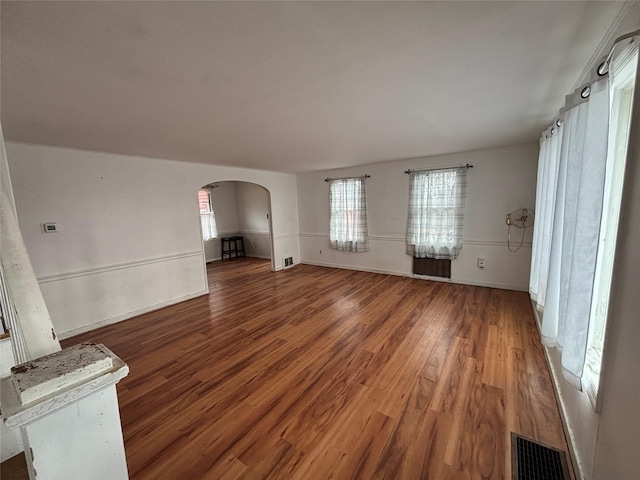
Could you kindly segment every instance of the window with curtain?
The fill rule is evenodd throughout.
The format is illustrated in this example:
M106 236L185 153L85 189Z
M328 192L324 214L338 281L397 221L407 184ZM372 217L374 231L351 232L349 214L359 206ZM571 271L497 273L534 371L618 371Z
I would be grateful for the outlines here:
M205 241L213 239L217 237L217 230L216 226L215 213L212 206L211 189L205 188L198 191L198 195L199 207L202 233L204 242Z
M466 204L466 167L453 168L410 172L410 192L407 243L407 253L417 258L454 259L458 257L463 245L463 232Z
M362 252L370 250L367 226L365 180L363 176L354 178L330 180L330 247L338 250L347 251Z
M609 76L590 84L588 97L581 88L568 97L563 113L564 119L543 135L540 148L536 210L538 214L534 232L530 284L530 295L543 315L540 327L543 345L559 348L563 375L576 388L585 389L595 407L604 339L623 181L626 159L637 58L636 43L611 60Z
M611 85L610 120L601 225L599 230L598 245L587 345L583 382L587 392L595 403L600 382L600 369L602 361L609 300L613 275L613 268L625 170L635 83L638 58L637 48L626 52L614 60L610 69Z

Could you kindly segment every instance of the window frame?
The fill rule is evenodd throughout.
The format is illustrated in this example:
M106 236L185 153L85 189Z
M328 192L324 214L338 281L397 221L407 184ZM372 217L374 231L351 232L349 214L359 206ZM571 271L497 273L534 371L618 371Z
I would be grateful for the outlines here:
M636 81L636 70L638 61L638 49L622 59L624 63L611 86L610 118L616 118L615 129L610 128L609 135L605 181L603 213L600 228L594 285L590 311L589 329L582 380L583 388L590 400L595 411L599 413L601 409L601 392L605 356L611 287L613 282L618 229L622 202L623 188L627 161L634 93Z

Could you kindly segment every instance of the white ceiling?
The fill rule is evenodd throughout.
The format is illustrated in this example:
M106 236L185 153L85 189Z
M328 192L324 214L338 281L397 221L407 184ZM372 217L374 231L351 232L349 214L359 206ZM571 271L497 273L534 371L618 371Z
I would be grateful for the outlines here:
M564 101L622 9L622 2L68 2L1 2L1 119L6 140L286 172L301 172L485 148L535 141Z

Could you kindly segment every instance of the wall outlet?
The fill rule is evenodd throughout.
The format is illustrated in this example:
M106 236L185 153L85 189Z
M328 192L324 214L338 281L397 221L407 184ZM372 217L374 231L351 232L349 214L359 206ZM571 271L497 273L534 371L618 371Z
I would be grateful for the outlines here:
M477 267L480 269L484 269L485 267L485 258L483 257L478 257L477 260Z
M322 250L319 250L319 254L321 255L322 254Z

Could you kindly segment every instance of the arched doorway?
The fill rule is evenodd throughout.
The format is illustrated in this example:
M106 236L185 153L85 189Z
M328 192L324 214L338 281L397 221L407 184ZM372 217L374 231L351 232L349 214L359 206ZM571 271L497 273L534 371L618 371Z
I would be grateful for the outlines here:
M244 240L245 252L246 256L271 260L271 270L275 272L275 264L273 252L273 238L271 216L271 202L270 193L264 186L244 181L218 181L203 185L200 191L206 191L208 196L215 223L215 236L203 234L203 249L206 263L221 260L221 254L220 237L242 236ZM207 197L199 194L201 218L201 226L206 229L205 222L202 215L204 205L202 200Z

